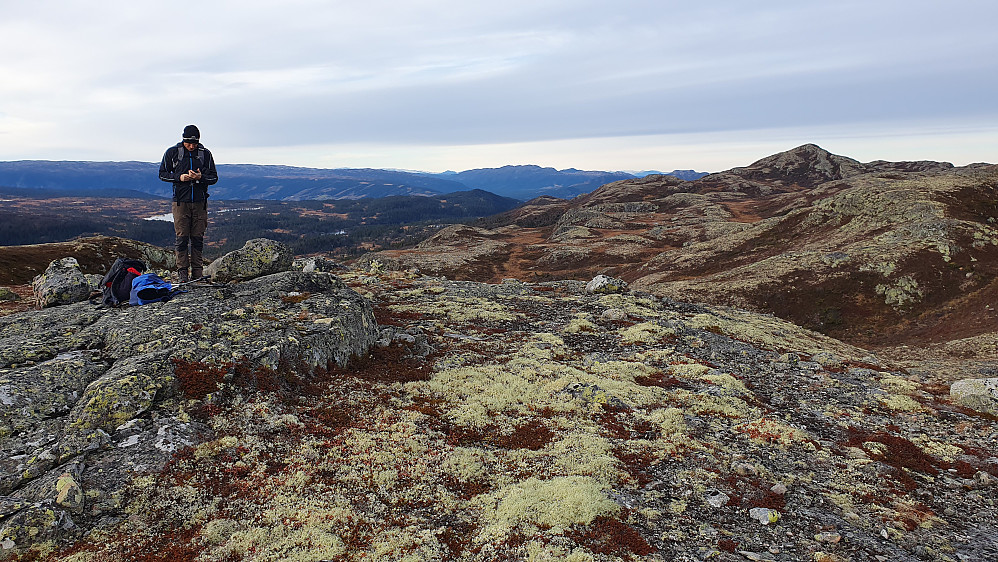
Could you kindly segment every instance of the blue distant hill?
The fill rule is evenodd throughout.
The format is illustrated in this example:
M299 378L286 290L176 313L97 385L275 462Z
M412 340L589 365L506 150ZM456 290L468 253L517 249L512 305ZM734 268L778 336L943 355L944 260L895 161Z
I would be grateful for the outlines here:
M567 199L592 191L604 184L639 176L624 172L587 171L572 169L559 170L530 165L489 168L434 174L382 169L324 169L283 166L243 164L219 164L220 181L209 190L213 199L239 200L260 199L289 201L354 199L412 195L430 196L476 189L523 201L544 195ZM82 192L117 190L125 190L166 197L172 196L170 184L158 180L158 164L141 162L27 161L0 162L0 186L33 189L41 188ZM671 173L682 179L695 179L705 174L688 170Z

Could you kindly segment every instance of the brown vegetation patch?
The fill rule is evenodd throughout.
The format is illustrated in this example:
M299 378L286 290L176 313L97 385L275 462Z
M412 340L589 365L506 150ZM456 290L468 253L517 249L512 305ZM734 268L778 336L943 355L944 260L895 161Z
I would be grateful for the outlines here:
M660 432L655 425L645 420L640 420L633 415L630 409L622 407L615 407L606 403L601 411L595 414L595 419L603 429L606 435L612 438L625 440L638 439L645 439L649 440L657 438Z
M583 528L575 528L566 533L569 537L592 552L609 556L627 556L631 554L639 556L648 556L658 551L646 541L637 530L620 520L604 516L599 516L591 524Z
M178 388L185 397L189 399L199 400L212 393L217 391L226 374L232 370L233 364L209 365L204 363L187 361L177 358L172 359L174 367L174 374L177 378Z
M635 485L642 488L656 479L654 475L650 472L651 468L659 461L649 449L642 449L636 452L625 450L619 447L613 450L613 454L623 465L624 470Z
M330 370L332 375L346 376L370 382L387 383L403 383L429 380L432 375L432 361L411 356L407 349L398 344L383 348L374 347L367 357L355 358L344 367L333 366Z
M645 376L644 375L635 377L635 383L642 386L651 386L663 388L684 388L688 389L693 388L688 383L664 372L658 372L651 375Z
M419 312L401 311L394 310L389 306L393 303L382 302L375 305L373 310L375 319L378 325L387 326L405 327L424 319L425 315Z
M772 491L773 483L765 481L757 477L734 474L728 474L723 480L728 486L731 498L726 505L731 506L736 506L748 509L760 507L783 511L786 507L785 496Z
M446 428L447 440L451 444L464 446L473 445L490 445L498 448L514 450L519 449L526 449L536 451L543 448L554 439L555 435L540 418L535 418L525 423L518 425L509 433L504 433L501 428L495 425L490 425L480 428L450 425Z
M12 285L7 287L9 289L20 297L20 300L8 301L0 301L0 316L21 312L35 308L35 298L31 285Z
M117 546L109 552L102 547L89 543L83 543L60 554L59 559L76 554L86 554L89 562L167 562L194 561L205 551L205 546L198 541L200 532L203 526L198 523L185 526L178 526L174 529L154 536L138 536L125 532L120 532L108 538L106 542ZM41 559L37 553L31 552L32 557L24 557L14 558L15 562L26 562Z
M849 275L823 278L812 272L797 272L793 278L761 286L758 292L752 295L746 295L757 307L802 326L845 341L868 343L884 339L885 333L899 322L901 315L885 303L883 297L875 294L875 286L883 282L883 278L875 272L854 272ZM787 285L793 285L794 291L787 291Z
M925 452L919 447L905 438L884 432L871 432L855 427L850 427L848 431L849 437L845 445L851 447L862 448L864 443L875 442L886 446L886 451L882 458L874 459L899 469L908 469L932 475L939 474L939 466L944 463Z

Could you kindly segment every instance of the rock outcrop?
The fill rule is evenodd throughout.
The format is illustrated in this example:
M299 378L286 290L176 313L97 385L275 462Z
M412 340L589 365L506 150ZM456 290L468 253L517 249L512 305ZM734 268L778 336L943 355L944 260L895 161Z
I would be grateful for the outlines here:
M945 162L860 162L828 152L814 145L806 145L741 167L687 182L658 175L608 184L591 193L561 204L542 200L482 223L490 228L452 227L446 235L425 241L416 249L382 251L369 259L456 279L498 282L503 278L584 280L602 274L626 280L632 287L681 300L712 303L770 313L833 336L866 345L941 342L998 331L998 312L985 307L998 296L998 166L978 165L956 168Z
M33 280L32 287L37 305L44 308L52 306L77 303L87 300L91 292L91 284L86 275L81 271L78 261L72 257L67 257L52 262L44 272Z
M218 282L225 282L237 280L247 280L266 275L289 270L294 260L294 256L291 250L284 244L268 239L259 238L247 241L242 248L229 253L217 259L204 269L205 274L211 276L212 280Z
M219 392L227 385L242 384L245 388L294 389L313 369L345 364L351 357L364 356L379 336L370 303L336 278L324 273L285 272L223 287L195 287L167 302L117 309L98 309L87 302L0 317L0 499L0 541L19 549L46 539L65 540L96 526L121 519L122 488L136 476L159 471L177 450L196 444L213 431L191 409L190 400Z

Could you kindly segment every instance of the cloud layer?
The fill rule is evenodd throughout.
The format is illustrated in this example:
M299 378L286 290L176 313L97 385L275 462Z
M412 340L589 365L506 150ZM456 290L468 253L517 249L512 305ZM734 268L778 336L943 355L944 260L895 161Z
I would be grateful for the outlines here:
M707 154L725 143L750 143L754 131L760 146L785 138L879 138L886 153L903 140L910 149L912 130L924 141L908 158L963 159L949 148L971 134L998 132L998 36L992 28L998 5L985 1L736 2L548 0L485 2L443 0L342 2L299 0L284 2L206 2L189 7L113 1L90 5L44 1L6 6L0 30L7 47L0 59L0 159L156 159L187 123L197 123L220 160L327 166L363 165L433 169L524 163L500 160L535 150L533 163L584 167L599 155L601 138L608 153L651 152L638 162L618 156L593 163L603 168L688 167L667 152L687 139L699 137ZM720 168L748 163L701 156L695 160ZM969 162L998 150L993 140L966 156ZM574 145L588 147L568 164Z

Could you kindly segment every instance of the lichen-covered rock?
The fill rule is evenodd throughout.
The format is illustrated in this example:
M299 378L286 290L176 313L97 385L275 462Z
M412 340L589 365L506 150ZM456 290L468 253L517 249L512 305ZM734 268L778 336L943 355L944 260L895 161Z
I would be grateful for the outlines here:
M168 353L154 354L144 354L119 360L102 376L88 385L85 391L70 413L66 429L68 433L89 433L99 430L109 433L150 408L157 393L173 382Z
M55 454L47 453L49 445L56 441L64 426L63 420L82 396L90 383L100 378L108 367L86 352L71 352L38 364L18 369L0 369L0 449L6 458L0 460L0 494L8 493L21 482L26 469L36 470L39 462L56 460Z
M77 530L75 524L68 513L49 504L36 504L14 514L3 522L3 526L0 530L0 543L4 554L16 548L21 544L40 543L47 541L55 541L69 536L73 536Z
M82 511L84 503L84 494L82 489L72 474L68 472L64 472L57 480L56 489L56 504L72 512L78 512Z
M627 284L625 281L604 275L598 275L589 282L585 289L587 293L598 293L607 294L624 292L627 288Z
M352 357L365 355L379 335L371 304L336 278L324 273L285 272L220 287L195 287L167 302L119 309L98 309L85 303L0 316L0 494L11 513L0 515L0 534L15 550L47 539L60 540L81 520L119 512L117 496L135 474L160 470L174 453L197 442L209 429L177 409L180 365L200 365L223 372L241 364L250 368L303 366L286 375L275 373L272 383L283 384L281 376L300 377L315 367L344 364Z
M88 284L88 286L91 292L100 291L101 289L101 283L103 280L104 275L90 274L85 274Z
M89 282L85 274L81 270L77 260L72 257L68 257L51 262L45 272L34 279L32 283L33 292L38 304L43 307L76 303L86 300L89 296L91 291Z
M0 301L15 301L20 300L20 296L10 289L6 287L0 287Z
M245 280L289 270L293 261L293 254L289 247L281 243L272 240L260 238L250 240L240 249L229 253L215 260L204 271L206 275L210 275L214 281L223 282L238 280Z
M998 378L987 378L983 379L966 379L954 382L950 388L950 396L958 403L969 408L996 416L998 416Z

